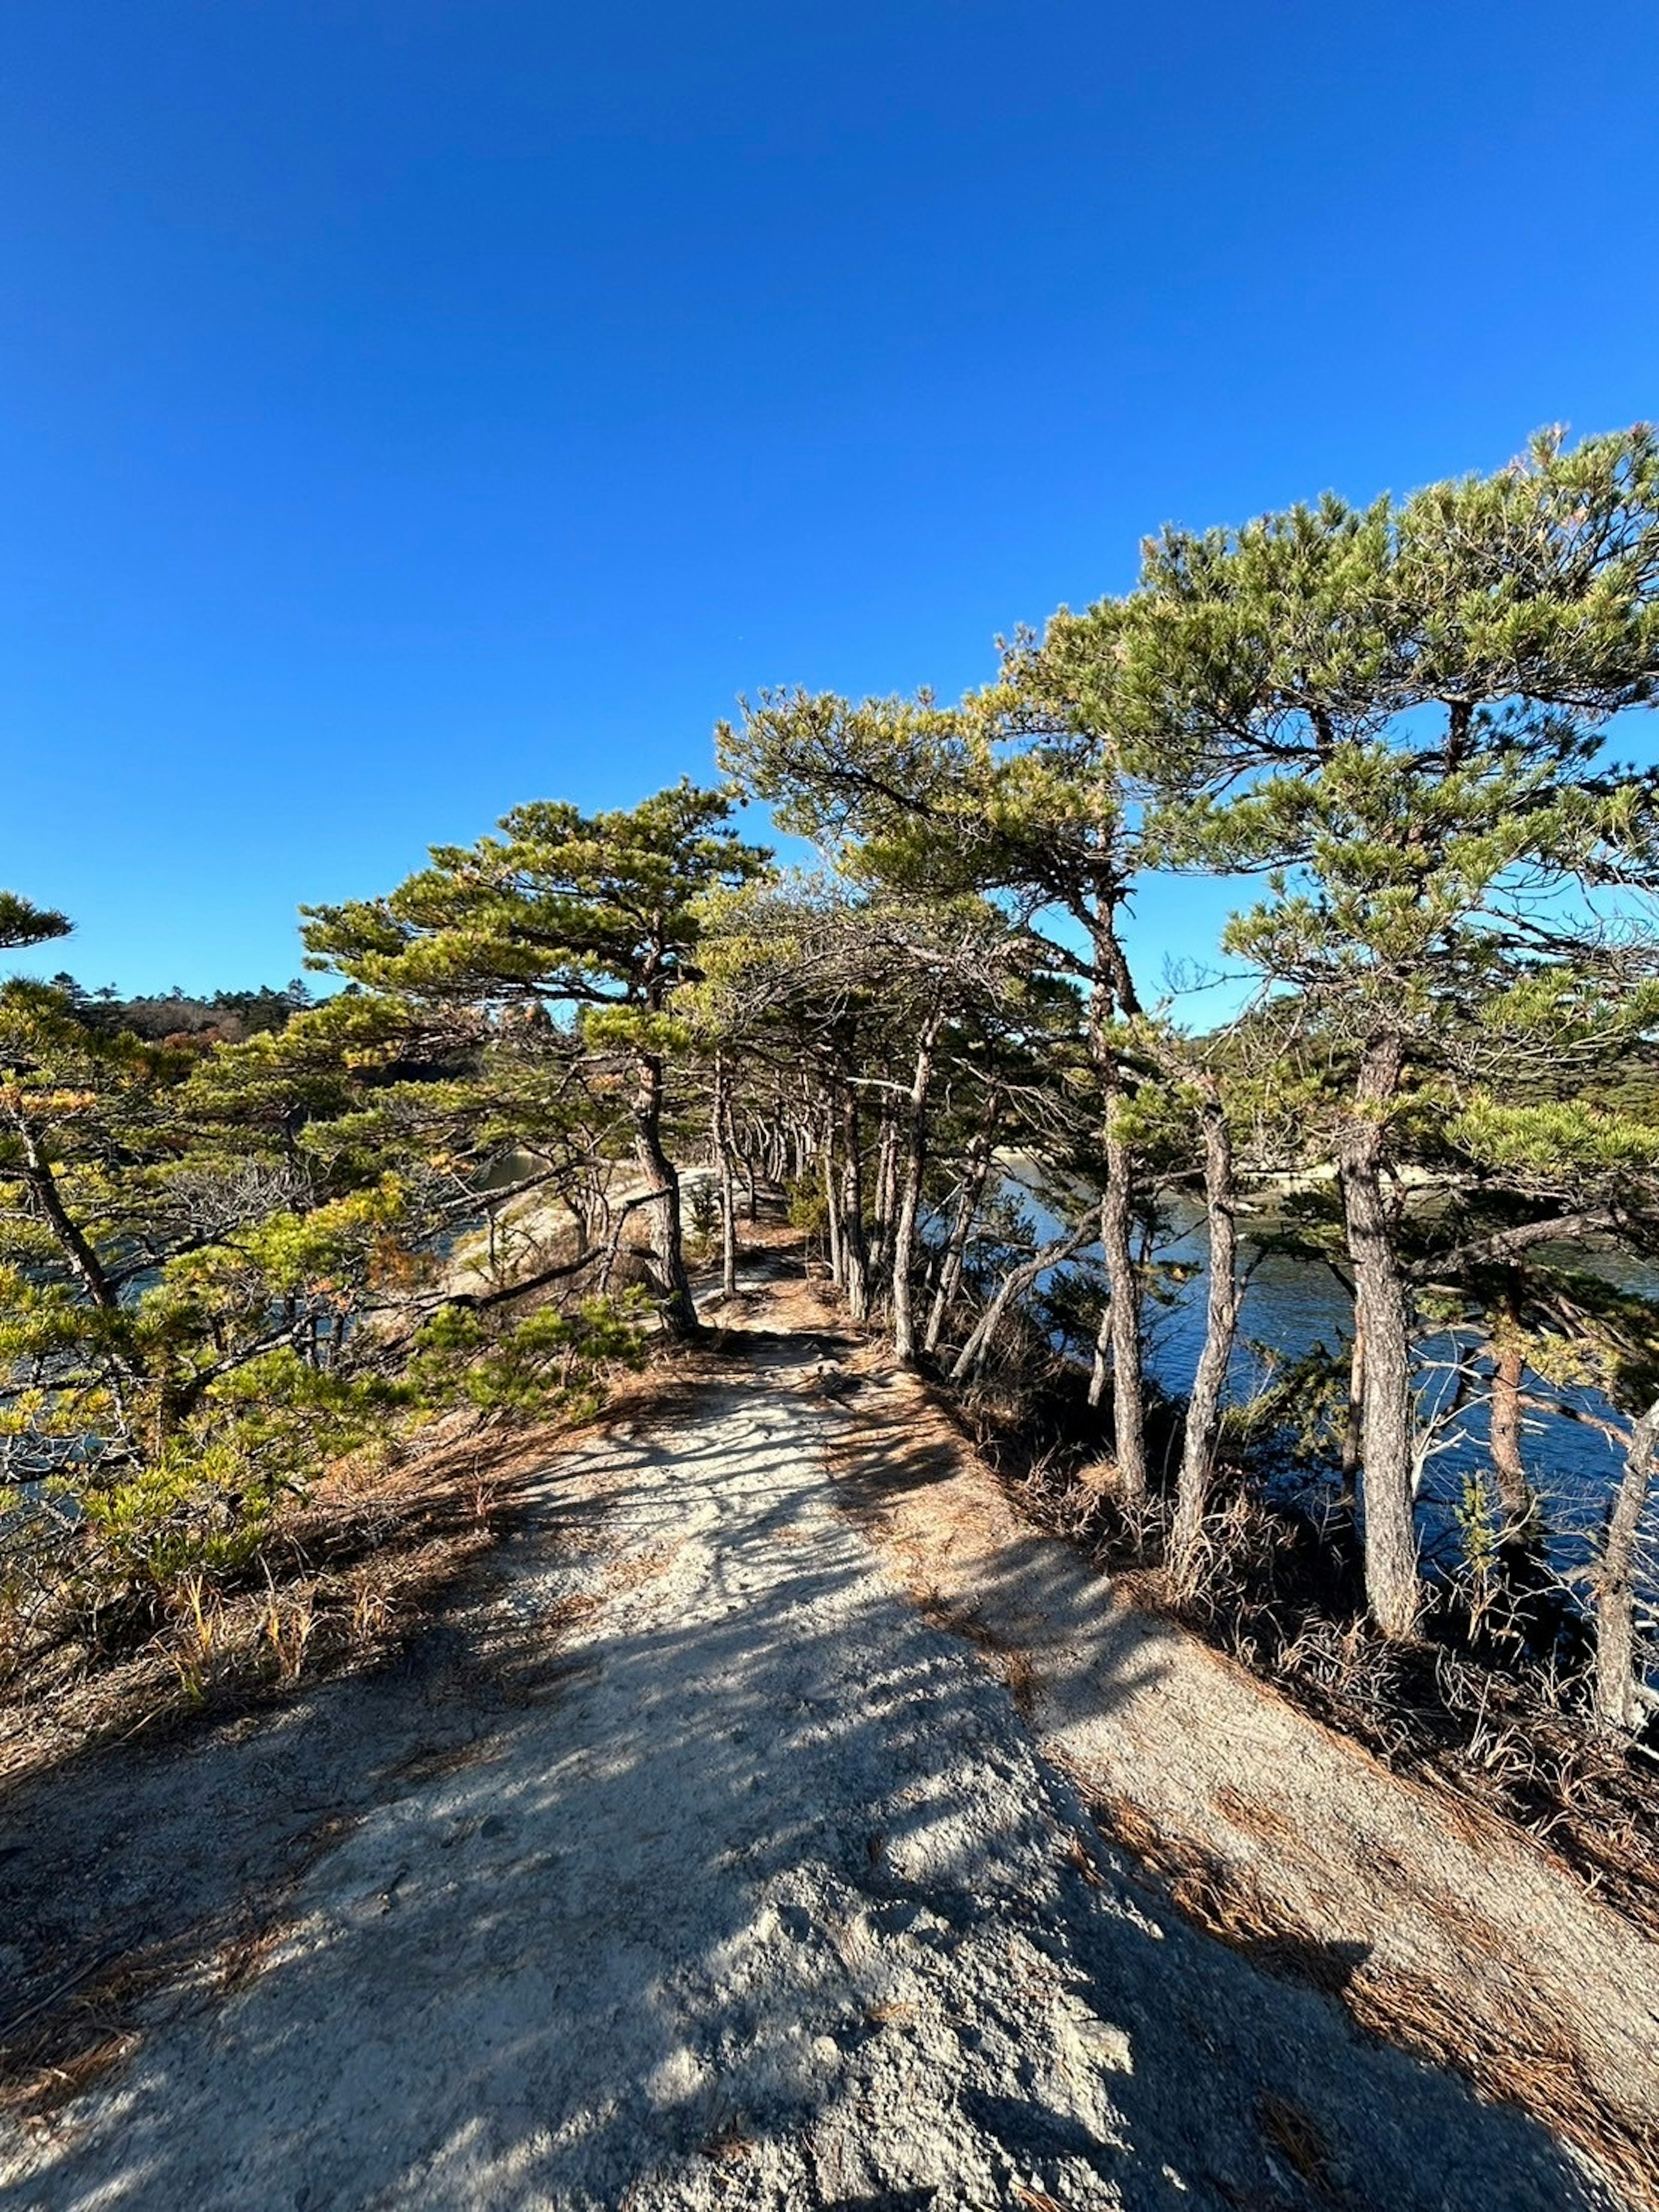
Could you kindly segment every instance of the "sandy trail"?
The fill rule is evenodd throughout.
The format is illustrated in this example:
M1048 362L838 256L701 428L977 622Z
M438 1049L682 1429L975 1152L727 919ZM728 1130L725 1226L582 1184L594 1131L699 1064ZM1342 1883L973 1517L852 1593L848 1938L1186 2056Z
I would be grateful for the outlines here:
M1498 2100L1522 2105L1591 2154L1643 2206L1659 2205L1659 1945L1594 1895L1542 1846L1467 1797L1404 1778L1098 1572L1079 1550L1041 1534L958 1435L919 1379L878 1365L851 1395L831 1462L865 1526L933 1618L961 1623L1016 1680L1044 1753L1078 1778L1103 1830L1150 1858L1181 1904L1258 1960L1340 1994L1352 2015L1430 2058L1449 2060Z
M1544 2208L1607 2203L1538 2126L1359 2034L1332 1999L1268 1977L1178 1920L1103 1850L1071 1782L1043 1758L1011 1692L964 1641L927 1623L841 1505L827 1457L848 1417L814 1386L812 1347L758 1336L669 1422L596 1438L551 1464L529 1498L495 1589L383 1680L339 1682L184 1753L127 1749L35 1779L8 1802L10 1966L27 1977L37 1944L61 1962L117 1940L152 1942L174 1965L149 1990L126 2055L51 2114L13 2122L0 2151L0 2206L174 2212L184 2206L335 2212L372 2207L1168 2207Z

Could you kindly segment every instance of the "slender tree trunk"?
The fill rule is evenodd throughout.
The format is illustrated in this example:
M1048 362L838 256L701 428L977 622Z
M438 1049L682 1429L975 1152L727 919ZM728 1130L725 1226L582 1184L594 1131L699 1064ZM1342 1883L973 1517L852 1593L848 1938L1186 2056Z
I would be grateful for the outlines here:
M841 1241L844 1274L844 1288L850 1317L855 1322L864 1322L869 1311L870 1263L863 1215L863 1176L861 1153L861 1120L857 1094L849 1084L843 1088L842 1097L842 1139L845 1156L842 1162Z
M1114 1455L1121 1496L1131 1501L1145 1496L1147 1486L1139 1288L1131 1249L1133 1165L1130 1150L1121 1133L1123 1100L1119 1088L1109 1101L1106 1137L1108 1184L1103 1206L1103 1250L1109 1291Z
M768 1133L767 1164L769 1183L781 1189L787 1181L788 1160L788 1137L782 1091L780 1088L775 1091L772 1117Z
M918 1220L926 1162L927 1105L937 1040L943 1024L942 1012L930 1015L921 1033L903 1121L903 1158L892 1245L891 1273L895 1352L902 1364L913 1365L916 1353L913 1301L913 1275Z
M1382 1191L1383 1114L1397 1092L1404 1060L1399 1037L1385 1035L1367 1044L1338 1154L1348 1249L1354 1275L1356 1326L1364 1340L1365 1368L1361 1430L1364 1489L1365 1586L1370 1611L1387 1637L1408 1640L1416 1631L1421 1595L1414 1519L1413 1409L1411 1384L1408 1286L1397 1253Z
M684 1262L679 1178L662 1145L663 1071L659 1057L644 1054L638 1062L635 1111L635 1156L654 1202L649 1206L650 1233L659 1279L659 1304L665 1331L673 1337L695 1336L700 1326Z
M1241 1297L1237 1270L1237 1200L1231 1137L1218 1085L1206 1078L1201 1121L1209 1249L1206 1333L1187 1413L1170 1557L1171 1572L1179 1589L1191 1589L1198 1572L1204 1511L1212 1476L1220 1431L1223 1398L1237 1334Z
M994 1093L981 1126L970 1140L951 1229L924 1337L924 1347L930 1354L937 1350L945 1322L959 1292L968 1244L989 1176L994 1151L994 1135L1000 1106Z
M1139 1289L1132 1252L1134 1162L1124 1130L1125 1089L1121 1060L1109 1027L1115 1009L1130 1016L1139 1011L1124 954L1113 926L1111 897L1104 890L1092 945L1096 978L1090 1009L1090 1047L1103 1093L1106 1186L1101 1205L1101 1234L1109 1302L1097 1349L1091 1402L1097 1405L1103 1390L1105 1341L1110 1341L1114 1453L1121 1494L1129 1502L1144 1497L1147 1487Z
M1659 1443L1659 1401L1656 1401L1633 1425L1622 1475L1610 1506L1596 1580L1595 1697L1596 1714L1606 1727L1632 1733L1642 1725L1644 1708L1638 1679L1634 1607L1636 1559L1638 1536L1653 1474L1656 1447Z
M1091 1410L1098 1409L1104 1401L1110 1376L1113 1316L1109 1285L1094 1341L1087 1403ZM1104 1251L1108 1231L1107 1201L1103 1193L1098 1210L1100 1242Z
M714 1095L713 1114L713 1133L720 1180L722 1264L722 1296L728 1303L736 1297L738 1248L732 1136L729 1102L722 1055L717 1052L714 1061Z
M870 1238L870 1261L872 1281L878 1280L890 1269L897 1186L897 1166L900 1146L900 1115L898 1103L890 1092L883 1091L877 1152L877 1170Z
M982 1366L997 1329L1012 1301L1031 1286L1046 1270L1069 1257L1091 1238L1091 1224L1045 1246L1008 1273L960 1351L949 1375L951 1382L961 1383Z
M728 1302L736 1297L738 1248L736 1224L736 1188L728 1157L723 1159L721 1170L722 1296Z
M40 1149L33 1130L20 1119L18 1125L24 1154L22 1178L69 1264L94 1304L106 1312L118 1309L118 1297L98 1257L64 1205L52 1164Z
M1500 1509L1499 1544L1510 1547L1521 1540L1532 1519L1534 1500L1525 1471L1522 1455L1522 1391L1526 1358L1521 1334L1521 1303L1518 1270L1506 1269L1492 1345L1490 1380L1490 1454Z
M831 1281L838 1290L845 1290L845 1261L841 1230L841 1212L833 1145L827 1143L821 1157L821 1167L826 1214L827 1237Z
M1340 1458L1341 1502L1352 1512L1358 1504L1358 1477L1360 1466L1365 1373L1364 1337L1356 1315L1350 1355L1349 1382Z

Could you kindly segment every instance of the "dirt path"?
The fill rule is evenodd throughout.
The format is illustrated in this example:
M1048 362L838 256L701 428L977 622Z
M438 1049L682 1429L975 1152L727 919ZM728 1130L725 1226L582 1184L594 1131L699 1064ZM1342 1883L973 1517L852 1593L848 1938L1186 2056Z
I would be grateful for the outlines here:
M530 1498L494 1591L436 1631L396 1674L336 1685L183 1753L118 1751L31 1781L5 1803L9 1988L82 1986L108 2008L108 2040L86 2051L81 2094L11 2121L0 2154L0 2206L178 2212L178 2208L560 2207L1237 2207L1542 2208L1610 2203L1537 2125L1358 2033L1330 1996L1269 1976L1179 1920L1103 1848L1076 1786L1039 1748L1012 1693L964 1639L929 1621L844 1507L846 1411L818 1389L811 1346L759 1338L659 1426L598 1439L553 1463Z
M1425 2057L1449 2063L1496 2100L1521 2105L1595 2158L1633 2203L1659 2206L1659 1946L1594 1897L1541 1846L1465 1797L1401 1778L1176 1624L1139 1607L1073 1548L1034 1529L916 1379L876 1362L848 1394L831 1462L864 1527L927 1613L972 1638L1018 1688L1044 1754L1076 1778L1100 1829L1157 1871L1163 1891L1247 1956L1339 1995L1357 2021Z

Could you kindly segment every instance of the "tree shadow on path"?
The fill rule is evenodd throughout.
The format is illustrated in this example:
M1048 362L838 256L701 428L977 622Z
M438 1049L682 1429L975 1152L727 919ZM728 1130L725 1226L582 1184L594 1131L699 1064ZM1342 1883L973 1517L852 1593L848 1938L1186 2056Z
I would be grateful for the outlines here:
M25 1858L8 1941L55 1945L66 1969L112 1941L170 1948L131 2052L21 2150L0 2205L176 2212L176 2207L873 2205L1285 2206L1342 2203L1517 2211L1597 2202L1544 2131L1358 2034L1327 1996L1273 1979L1152 1904L1103 1850L1072 1784L1042 1760L1006 1686L892 1588L831 1498L819 1465L833 1415L802 1392L799 1346L762 1346L670 1436L607 1438L550 1474L486 1606L456 1613L383 1674L339 1683L190 1751L117 1751L35 1781L8 1807Z

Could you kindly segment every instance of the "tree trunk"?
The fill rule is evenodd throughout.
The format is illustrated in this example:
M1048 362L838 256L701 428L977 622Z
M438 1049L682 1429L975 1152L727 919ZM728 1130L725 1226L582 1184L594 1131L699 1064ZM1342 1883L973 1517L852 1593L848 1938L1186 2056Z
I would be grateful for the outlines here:
M1525 1369L1525 1352L1521 1334L1521 1304L1518 1271L1506 1270L1492 1340L1490 1382L1490 1455L1500 1508L1499 1543L1510 1547L1522 1539L1533 1516L1534 1501L1523 1465L1522 1395Z
M993 1138L1000 1105L994 1095L980 1129L971 1138L953 1218L924 1338L925 1349L930 1353L936 1352L945 1322L960 1290L966 1249L989 1176L993 1157Z
M723 1159L721 1172L722 1296L728 1302L735 1298L737 1288L737 1267L738 1249L736 1225L736 1188L729 1158Z
M647 1188L655 1200L649 1207L650 1234L659 1275L659 1299L665 1330L674 1338L695 1336L700 1326L684 1257L679 1178L662 1145L663 1064L655 1054L646 1054L639 1060L635 1110L635 1155Z
M1642 1725L1644 1708L1638 1678L1634 1608L1636 1549L1653 1472L1656 1443L1659 1443L1659 1401L1656 1401L1633 1425L1623 1473L1609 1510L1595 1588L1596 1648L1595 1674L1595 1700L1597 1717L1608 1728L1632 1734Z
M845 1287L845 1263L841 1230L840 1201L836 1173L833 1143L826 1144L821 1157L821 1166L826 1215L826 1229L831 1282L839 1290Z
M1420 1591L1414 1517L1413 1409L1411 1383L1408 1288L1398 1256L1383 1196L1382 1176L1385 1110L1396 1094L1404 1061L1401 1040L1387 1034L1367 1043L1361 1064L1353 1103L1340 1141L1339 1164L1347 1243L1354 1276L1356 1328L1364 1341L1365 1370L1360 1431L1364 1492L1365 1586L1370 1613L1387 1637L1408 1640L1417 1630Z
M916 1352L913 1304L913 1276L917 1227L926 1160L927 1106L937 1040L943 1024L943 1013L931 1015L921 1030L903 1121L903 1158L892 1244L891 1274L895 1352L902 1364L913 1365Z
M842 1103L842 1132L845 1156L842 1164L841 1239L846 1295L850 1319L860 1322L866 1318L869 1308L870 1264L864 1224L860 1115L857 1094L849 1085L843 1089Z
M1350 1355L1349 1382L1340 1457L1341 1498L1344 1506L1352 1513L1358 1503L1358 1476L1360 1462L1364 1389L1364 1337L1356 1317Z
M1147 1486L1139 1291L1131 1247L1132 1201L1130 1150L1121 1133L1123 1102L1120 1086L1109 1097L1106 1128L1107 1183L1102 1211L1103 1254L1109 1294L1109 1319L1112 1360L1113 1445L1121 1495L1129 1502L1145 1496Z
M1111 1369L1110 1355L1113 1322L1112 1303L1109 1290L1103 1306L1093 1347L1087 1404L1091 1410L1098 1409L1104 1401ZM1103 1193L1099 1204L1099 1238L1104 1251L1108 1231L1107 1203Z
M18 1121L24 1154L22 1177L74 1273L77 1276L93 1303L106 1312L118 1310L119 1298L98 1257L64 1205L51 1162L40 1152L34 1133L25 1122Z
M1139 1009L1121 945L1115 936L1114 897L1103 890L1093 934L1094 981L1090 1006L1090 1048L1103 1095L1106 1187L1102 1197L1100 1227L1109 1302L1097 1346L1090 1403L1097 1406L1103 1393L1105 1352L1110 1346L1115 1461L1122 1496L1130 1502L1144 1498L1147 1486L1139 1288L1133 1258L1133 1158L1124 1133L1125 1085L1122 1065L1109 1025L1115 1012L1133 1016Z
M731 1118L722 1056L716 1053L714 1063L714 1097L713 1115L713 1133L720 1177L722 1263L722 1296L728 1303L736 1297L738 1245L736 1222L736 1197Z
M1091 1238L1091 1226L1084 1226L1067 1237L1051 1243L1012 1271L1005 1278L993 1300L961 1349L949 1375L951 1382L961 1383L982 1365L996 1331L1012 1300L1030 1287L1049 1267L1064 1261Z
M1236 1338L1241 1297L1238 1279L1235 1181L1231 1138L1218 1085L1207 1078L1201 1120L1209 1247L1206 1331L1187 1413L1170 1553L1171 1571L1178 1589L1189 1590L1197 1578L1204 1512L1212 1475L1221 1425L1222 1402Z
M873 1277L878 1277L890 1270L896 1212L901 1137L900 1115L891 1094L884 1092L880 1121L875 1200L871 1242L871 1266Z

